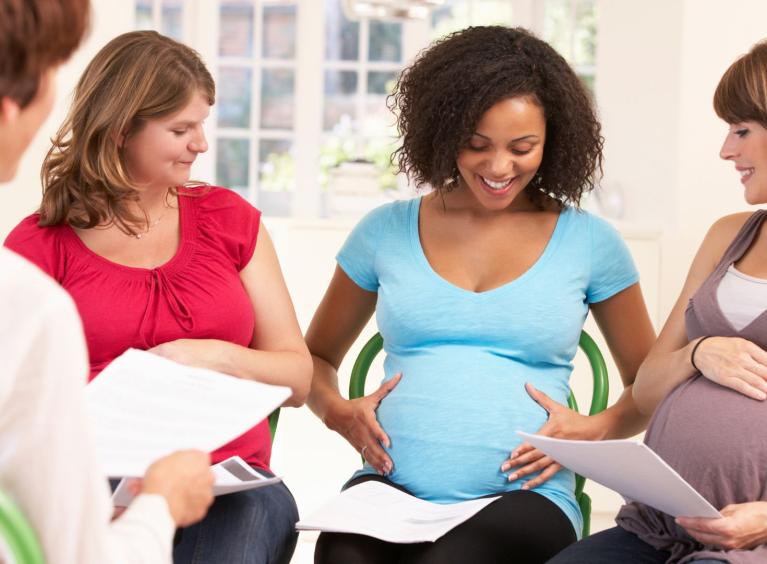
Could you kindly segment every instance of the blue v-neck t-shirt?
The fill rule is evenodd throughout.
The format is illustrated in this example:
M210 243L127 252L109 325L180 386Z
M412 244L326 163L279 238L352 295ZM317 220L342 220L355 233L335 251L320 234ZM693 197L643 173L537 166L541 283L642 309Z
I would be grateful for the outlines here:
M523 389L526 381L564 405L571 391L568 383L580 335L590 304L602 301L638 282L638 273L622 238L605 220L567 206L561 211L550 239L538 260L517 279L485 292L472 292L451 284L432 269L421 246L418 225L421 198L390 203L372 211L355 227L336 258L342 270L362 289L377 293L376 319L385 350L384 381L401 371L403 379L378 407L378 420L391 439L390 455L395 466L389 478L420 498L444 504L519 489L531 476L510 483L499 467L520 442L516 430L535 432L546 422L547 414ZM565 469L534 490L556 503L569 518L580 537L582 517L574 496L574 475ZM368 465L357 474L373 472Z

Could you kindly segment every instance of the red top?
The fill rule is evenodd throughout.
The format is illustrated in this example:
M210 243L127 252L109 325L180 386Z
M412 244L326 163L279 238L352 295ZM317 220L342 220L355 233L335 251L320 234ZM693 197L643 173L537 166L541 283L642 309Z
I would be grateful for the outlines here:
M166 263L153 269L129 267L112 262L90 250L69 225L38 227L39 214L26 217L8 236L4 245L36 264L61 284L74 299L83 322L90 358L90 379L95 378L105 366L129 348L145 349L180 338L218 339L248 347L251 343L255 326L255 312L238 273L251 261L260 226L260 212L232 191L217 186L179 189L180 242L176 255ZM236 454L252 465L268 469L271 447L268 423L265 421L211 454L214 464Z

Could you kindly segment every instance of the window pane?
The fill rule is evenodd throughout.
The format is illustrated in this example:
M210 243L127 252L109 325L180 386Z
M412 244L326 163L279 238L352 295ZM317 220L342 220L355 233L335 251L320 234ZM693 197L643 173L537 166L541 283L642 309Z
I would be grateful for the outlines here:
M369 50L369 60L374 61L388 61L397 62L401 61L402 55L401 24L397 23L388 23L375 21L371 21L369 28L370 33Z
M167 36L179 41L183 40L183 5L182 0L163 0L162 9L162 33Z
M367 93L365 103L365 110L367 115L392 122L395 119L391 115L386 105L386 97L392 92L398 76L398 72L368 71Z
M290 6L276 5L264 7L263 20L263 43L262 50L264 58L292 59L295 55L296 6Z
M259 147L259 191L292 191L295 185L294 162L292 151L292 141L279 139L261 139Z
M218 80L218 127L233 127L246 129L250 128L251 102L251 70L246 68L220 68Z
M460 30L473 25L512 25L512 0L446 0L445 4L433 10L431 16L432 39L440 38L449 33Z
M572 64L580 66L592 66L596 64L596 24L595 3L591 0L580 0L576 7L574 27L574 50Z
M220 56L228 56L251 57L253 52L253 9L252 2L242 2L232 1L222 3L220 9L219 52Z
M325 83L324 90L325 96L323 125L326 130L333 129L344 117L347 121L356 119L355 96L357 91L358 77L356 71L344 71L326 70L325 75Z
M331 60L357 60L359 56L359 24L348 20L343 13L339 0L326 0L326 20L325 25L326 39L326 59Z
M589 75L579 74L578 77L586 87L593 97L594 96L595 80L595 75Z
M249 161L250 141L246 139L231 139L219 138L217 145L216 178L217 185L228 187L239 191L244 194L247 192L249 172Z
M264 69L262 73L261 108L261 129L292 129L293 125L294 87L294 71L289 69Z
M545 5L544 22L544 38L565 58L569 61L572 61L571 43L571 22L570 18L571 0L547 0Z
M152 0L137 0L135 10L135 29L153 29L152 4Z

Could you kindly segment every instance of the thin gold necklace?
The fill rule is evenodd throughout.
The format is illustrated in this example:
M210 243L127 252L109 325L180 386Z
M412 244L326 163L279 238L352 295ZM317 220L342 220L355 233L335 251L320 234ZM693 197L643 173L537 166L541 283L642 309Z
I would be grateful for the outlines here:
M159 224L167 212L170 206L167 203L167 201L164 201L164 208L162 214L154 220L148 223L145 231L139 233L129 234L134 238L138 240L143 238L150 233L151 230Z

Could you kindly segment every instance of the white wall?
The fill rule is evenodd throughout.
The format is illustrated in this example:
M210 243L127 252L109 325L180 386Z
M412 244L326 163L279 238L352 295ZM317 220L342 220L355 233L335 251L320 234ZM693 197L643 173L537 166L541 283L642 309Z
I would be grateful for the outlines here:
M605 186L622 188L626 205L624 219L627 223L661 230L663 235L659 311L659 318L664 319L675 300L695 251L710 224L719 216L747 209L742 197L742 188L732 166L717 157L727 126L717 118L712 107L713 93L720 77L728 65L766 35L767 3L759 0L736 0L725 2L712 0L598 0L599 36L596 89L606 140Z

